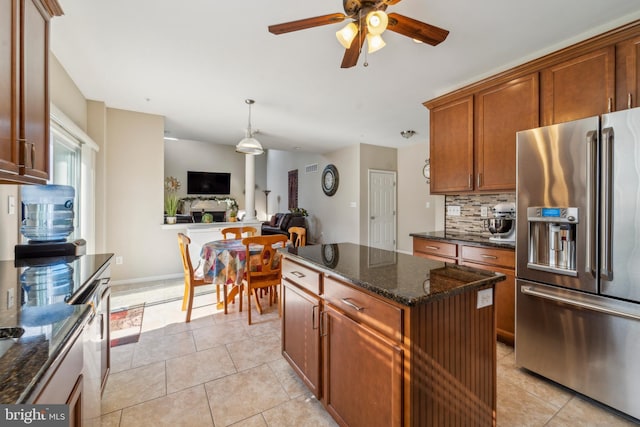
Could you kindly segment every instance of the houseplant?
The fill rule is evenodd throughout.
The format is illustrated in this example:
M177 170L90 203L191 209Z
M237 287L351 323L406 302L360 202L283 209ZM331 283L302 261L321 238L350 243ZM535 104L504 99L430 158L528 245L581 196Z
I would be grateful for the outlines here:
M176 216L178 208L179 202L179 198L177 192L181 185L178 179L174 177L170 176L170 177L165 178L165 196L164 205L166 216L166 223L171 224L176 223Z

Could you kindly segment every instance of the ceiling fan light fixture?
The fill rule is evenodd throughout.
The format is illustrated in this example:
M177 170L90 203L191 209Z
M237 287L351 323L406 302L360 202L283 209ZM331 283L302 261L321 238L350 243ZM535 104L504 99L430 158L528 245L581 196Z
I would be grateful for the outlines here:
M383 48L386 44L380 35L367 34L368 53L373 53Z
M243 154L254 155L259 155L264 152L263 148L259 141L253 138L253 133L251 127L251 105L255 103L255 101L251 99L246 99L245 101L249 106L248 125L245 138L240 141L236 146L236 151Z
M346 49L349 49L353 41L358 33L358 28L354 22L351 22L340 30L336 32L336 36L341 45Z
M368 13L366 19L367 29L369 34L378 35L383 33L387 27L388 23L388 15L383 11L379 10L377 11L373 11Z

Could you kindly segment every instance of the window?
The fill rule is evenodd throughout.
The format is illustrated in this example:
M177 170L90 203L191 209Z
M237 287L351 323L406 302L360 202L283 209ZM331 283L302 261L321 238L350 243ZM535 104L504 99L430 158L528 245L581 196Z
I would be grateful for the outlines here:
M55 106L51 104L51 151L50 184L71 185L75 190L74 213L74 232L68 239L84 239L87 243L87 254L95 253L95 172L97 152L99 148L95 142Z

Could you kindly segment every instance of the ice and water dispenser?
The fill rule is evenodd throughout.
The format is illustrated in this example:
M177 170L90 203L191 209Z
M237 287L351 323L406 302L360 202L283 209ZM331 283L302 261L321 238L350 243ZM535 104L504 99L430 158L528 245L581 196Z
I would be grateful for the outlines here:
M527 211L529 234L528 268L568 275L577 275L576 266L576 227L578 223L578 208L572 207L529 207Z

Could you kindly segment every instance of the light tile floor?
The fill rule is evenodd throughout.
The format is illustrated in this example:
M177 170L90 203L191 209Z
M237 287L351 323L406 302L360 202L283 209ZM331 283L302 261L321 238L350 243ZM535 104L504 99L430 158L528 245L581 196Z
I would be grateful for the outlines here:
M215 296L210 293L196 296L191 323L185 324L180 300L182 283L150 284L152 288L140 285L135 292L125 291L125 287L115 287L111 305L116 308L139 303L146 298L150 304L145 309L140 342L112 348L111 371L102 400L102 426L231 426L242 427L265 426L279 427L336 426L321 404L312 396L281 355L280 347L281 331L276 306L266 307L264 315L252 314L253 325L247 326L246 313L237 313L237 305L232 305L227 315L215 309ZM497 389L497 423L499 427L548 426L630 426L638 422L562 387L515 367L513 348L498 342ZM167 297L161 287L174 288L168 302L158 303Z

